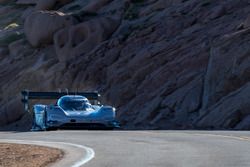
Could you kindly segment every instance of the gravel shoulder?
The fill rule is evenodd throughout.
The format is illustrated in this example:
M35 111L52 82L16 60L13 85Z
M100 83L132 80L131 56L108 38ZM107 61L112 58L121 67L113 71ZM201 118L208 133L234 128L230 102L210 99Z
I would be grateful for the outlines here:
M25 144L16 144L0 143L0 167L46 167L50 166L54 163L62 158L64 154L64 152L59 149L46 147L42 146L29 145Z

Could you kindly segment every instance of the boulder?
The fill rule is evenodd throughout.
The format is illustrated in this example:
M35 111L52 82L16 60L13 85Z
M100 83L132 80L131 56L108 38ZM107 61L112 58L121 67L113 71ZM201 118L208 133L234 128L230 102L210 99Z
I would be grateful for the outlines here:
M54 37L55 48L58 58L61 62L65 62L70 59L77 57L77 56L81 56L88 53L93 49L101 42L107 39L116 29L119 24L119 21L110 18L104 17L103 18L99 18L95 19L65 28L57 32Z
M70 16L60 12L52 11L54 12L44 11L39 11L31 14L26 18L24 25L24 31L26 36L28 40L32 46L37 47L44 45L51 44L53 41L53 34L59 30L74 24L74 18Z

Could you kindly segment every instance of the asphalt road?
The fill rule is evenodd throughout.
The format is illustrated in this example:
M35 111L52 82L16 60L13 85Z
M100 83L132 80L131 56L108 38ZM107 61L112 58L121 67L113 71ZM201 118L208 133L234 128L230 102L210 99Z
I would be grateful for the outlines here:
M90 167L250 167L250 132L217 131L52 131L50 132L22 132L18 133L12 132L0 132L0 140L16 140L54 142L63 142L86 146L93 149L95 154L93 159L92 159L83 166ZM77 158L82 156L79 150L71 152L71 159L75 154ZM68 164L64 164L64 166L69 166Z

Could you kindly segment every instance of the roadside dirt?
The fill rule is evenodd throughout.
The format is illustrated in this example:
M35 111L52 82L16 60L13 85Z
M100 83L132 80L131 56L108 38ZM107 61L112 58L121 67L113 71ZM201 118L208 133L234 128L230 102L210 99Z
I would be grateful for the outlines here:
M54 163L62 158L64 153L60 150L58 149L39 146L30 145L22 144L12 144L0 143L0 167L46 167L50 166Z

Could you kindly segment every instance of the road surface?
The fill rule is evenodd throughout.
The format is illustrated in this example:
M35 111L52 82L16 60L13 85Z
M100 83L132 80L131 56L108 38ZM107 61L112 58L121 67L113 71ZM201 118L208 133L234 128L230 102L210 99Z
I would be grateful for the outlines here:
M217 131L65 131L38 132L0 132L0 142L6 140L11 141L15 140L28 141L44 141L45 143L56 146L58 144L53 144L54 142L58 143L69 143L86 147L93 150L95 154L89 155L89 161L82 166L91 167L250 167L250 132ZM85 156L82 150L73 150L67 158L67 162L79 161L80 158ZM68 163L62 163L57 166L65 166L69 167Z

